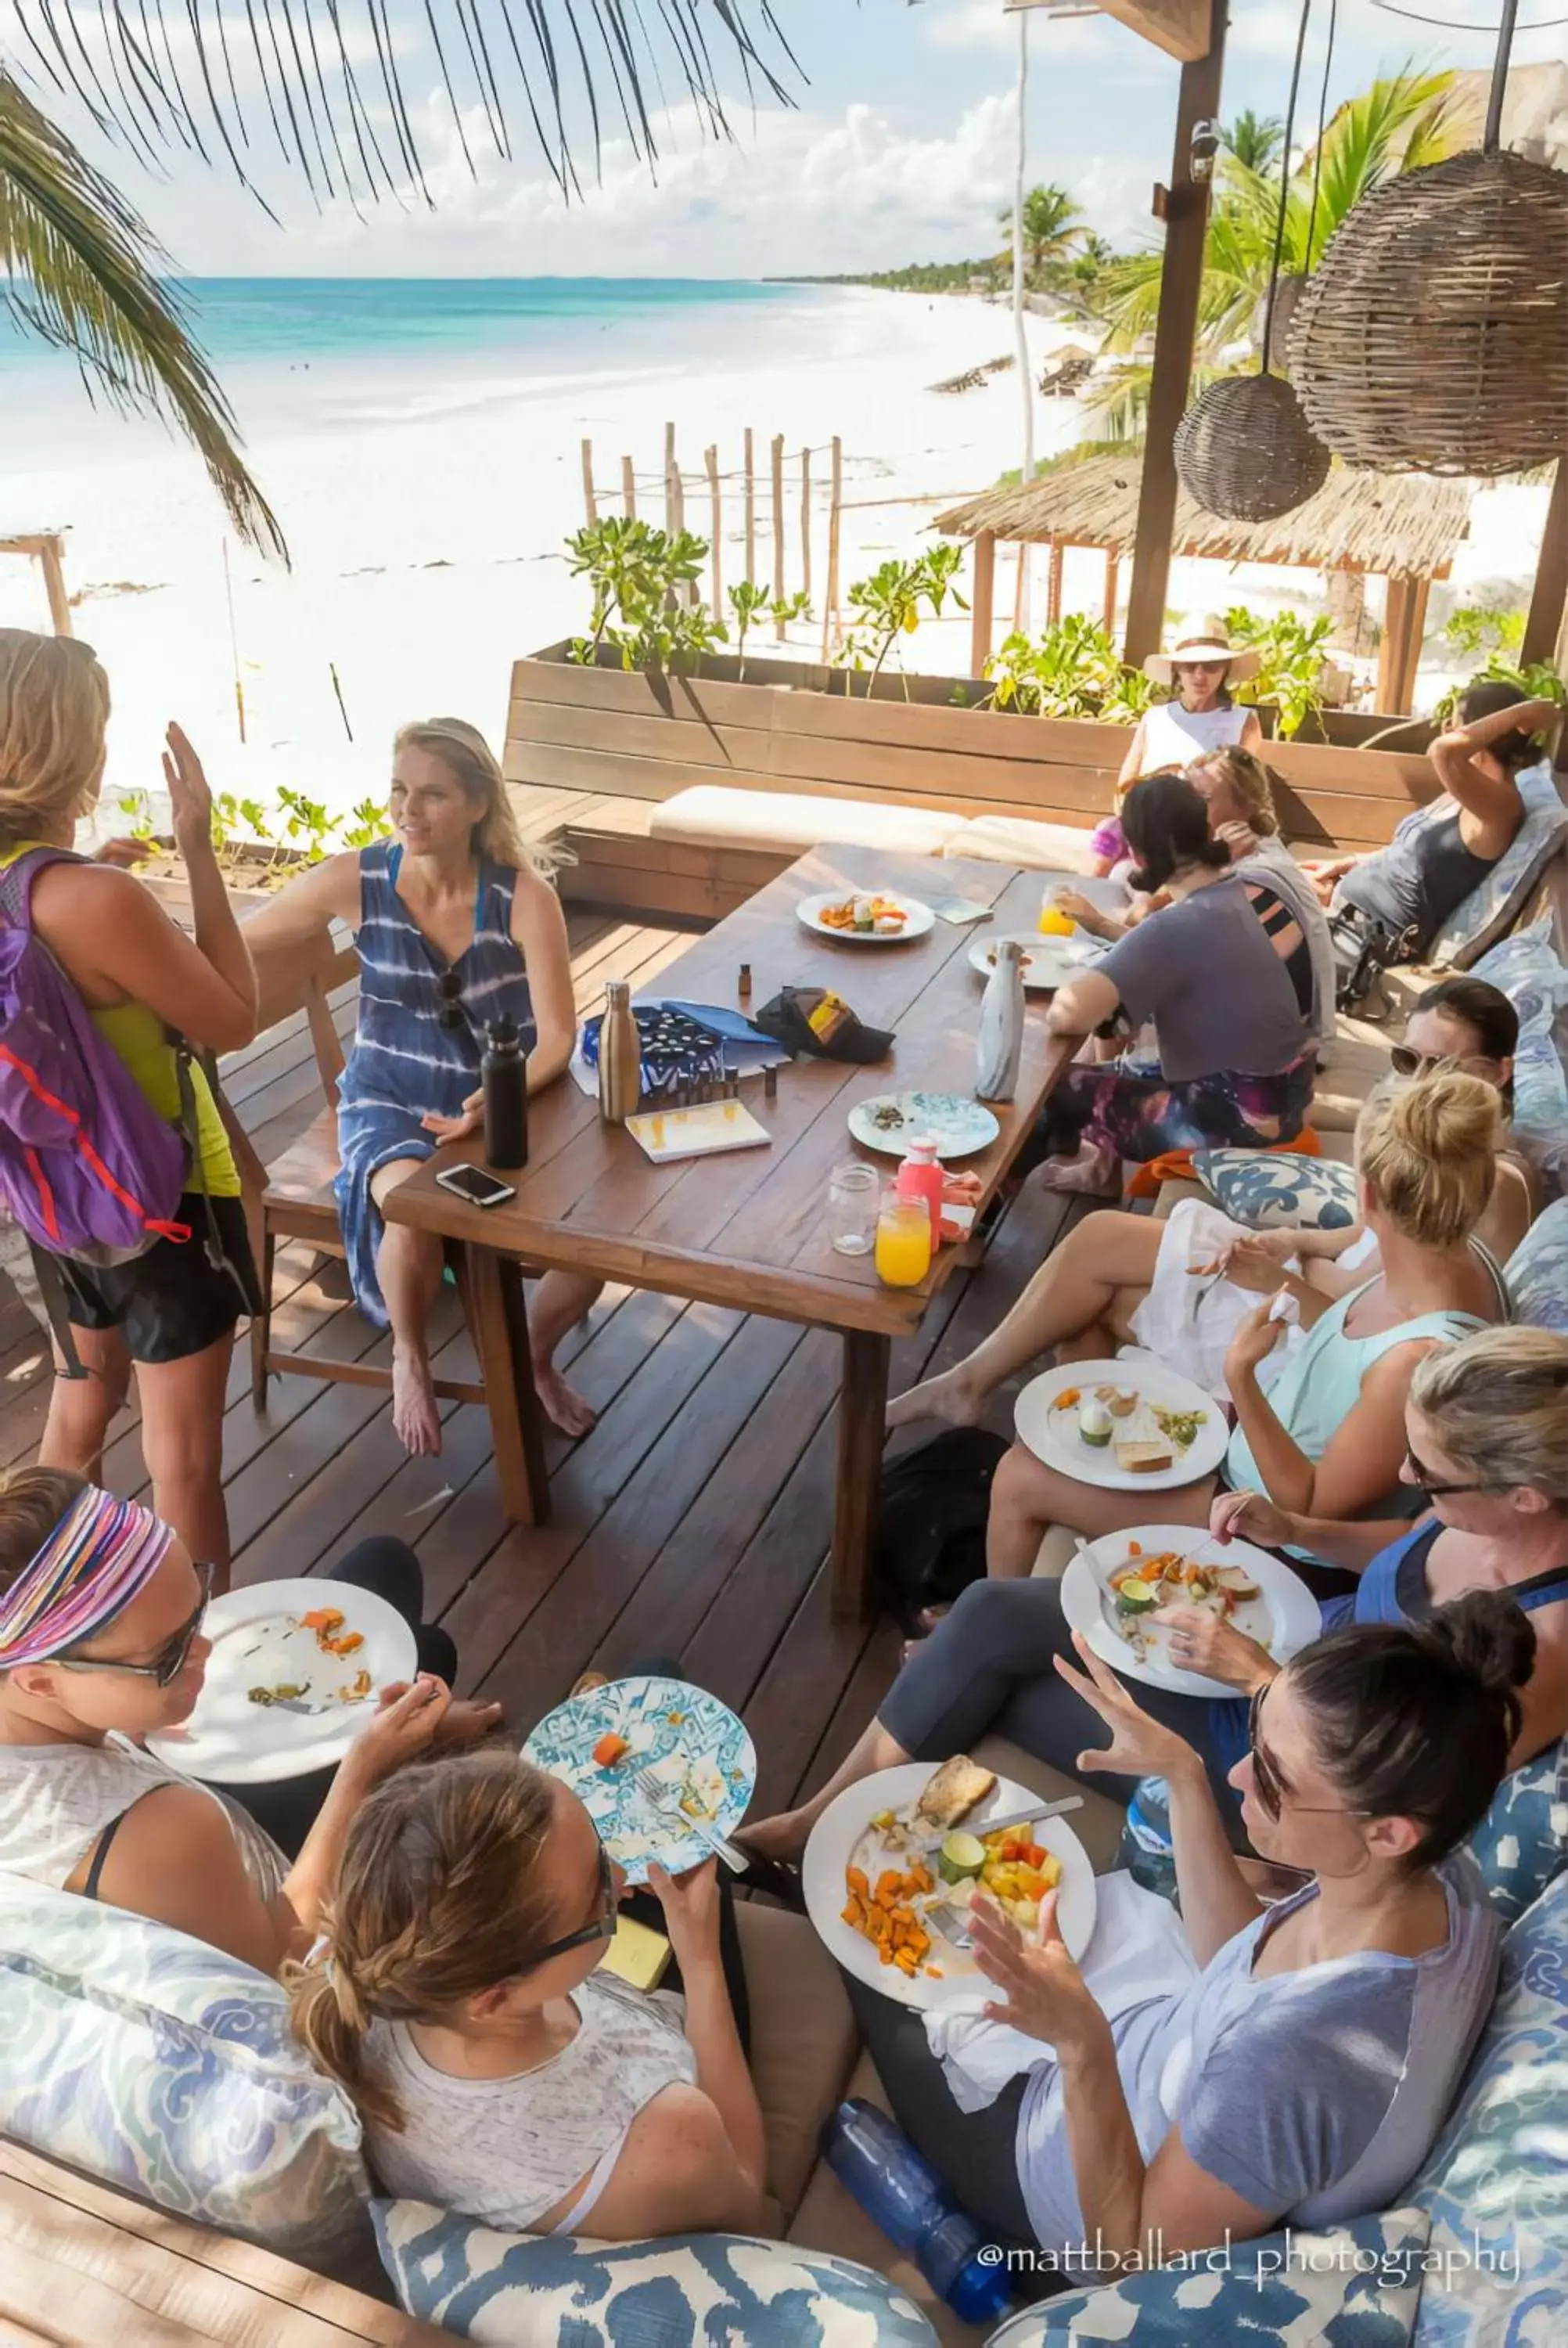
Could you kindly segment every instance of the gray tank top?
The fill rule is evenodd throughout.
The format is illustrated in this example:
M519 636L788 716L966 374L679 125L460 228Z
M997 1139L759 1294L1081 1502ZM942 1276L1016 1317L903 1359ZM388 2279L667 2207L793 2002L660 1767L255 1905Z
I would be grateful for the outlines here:
M1395 932L1414 924L1418 957L1450 916L1487 877L1498 860L1481 858L1465 846L1460 834L1460 808L1448 798L1405 817L1388 847L1358 863L1338 882L1335 908L1348 904Z
M275 1843L244 1810L112 1732L101 1746L0 1746L0 1870L61 1890L102 1835L145 1795L168 1783L191 1786L220 1804L231 1822L245 1869L262 1899L272 1899L287 1873L288 1862Z

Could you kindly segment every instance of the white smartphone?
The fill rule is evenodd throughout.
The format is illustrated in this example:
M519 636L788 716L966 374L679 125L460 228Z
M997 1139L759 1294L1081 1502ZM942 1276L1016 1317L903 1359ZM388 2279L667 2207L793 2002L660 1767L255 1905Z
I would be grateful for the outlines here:
M436 1182L467 1202L481 1209L497 1207L516 1196L516 1187L504 1181L483 1168L467 1163L439 1169L435 1178Z

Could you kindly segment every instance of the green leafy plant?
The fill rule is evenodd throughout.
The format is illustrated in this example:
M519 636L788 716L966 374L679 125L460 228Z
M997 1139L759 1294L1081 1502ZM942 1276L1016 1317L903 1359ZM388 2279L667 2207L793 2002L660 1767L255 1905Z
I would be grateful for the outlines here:
M986 668L993 685L989 703L998 709L1046 717L1136 722L1153 696L1150 680L1123 664L1105 626L1084 614L1070 613L1043 630L1037 639L1015 631L1005 640Z
M119 812L133 819L128 836L134 839L151 842L156 837L147 793L143 790L120 796L118 802Z
M1292 612L1264 619L1245 607L1233 607L1225 615L1225 626L1232 642L1259 654L1257 675L1236 688L1236 699L1254 705L1273 705L1278 707L1280 736L1293 738L1306 720L1324 707L1323 672L1334 622L1327 614L1307 622Z
M770 601L768 590L753 582L745 581L728 590L728 598L735 623L737 656L739 664L739 681L744 682L746 640L751 628L768 611Z
M1432 720L1443 728L1452 726L1458 718L1460 703L1464 694L1478 685L1499 682L1512 685L1524 699L1553 701L1568 711L1568 685L1553 664L1541 661L1519 664L1498 654L1491 654L1462 685L1455 686L1434 705Z
M385 807L368 796L353 808L342 831L342 845L345 850L356 851L389 836L392 829Z
M967 611L969 605L954 582L964 560L964 549L956 545L938 545L907 563L890 557L869 577L850 584L846 597L856 617L836 656L837 664L845 669L845 694L850 690L849 671L869 672L866 692L869 698L897 640L917 630L923 605L939 618L949 598L959 610Z
M611 517L585 527L568 541L571 576L589 578L592 597L591 635L573 643L570 657L584 664L596 664L605 645L618 652L623 671L696 670L703 655L727 641L727 627L701 600L687 600L685 592L701 576L709 553L709 542L685 530L670 533L633 517Z
M1524 611L1477 605L1457 608L1449 617L1442 633L1446 641L1461 658L1474 658L1484 654L1517 658L1522 647L1526 618Z
M314 864L324 857L329 840L338 827L339 820L331 815L323 803L313 801L302 793L280 786L279 799L285 817L284 829L289 839L302 844L307 862Z

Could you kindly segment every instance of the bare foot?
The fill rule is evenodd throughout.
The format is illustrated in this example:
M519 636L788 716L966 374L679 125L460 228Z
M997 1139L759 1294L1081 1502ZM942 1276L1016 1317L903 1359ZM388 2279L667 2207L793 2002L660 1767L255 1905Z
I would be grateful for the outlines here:
M588 1434L596 1423L597 1414L586 1399L570 1387L551 1363L534 1360L533 1374L536 1393L547 1417L559 1431L574 1440Z
M393 1417L395 1431L411 1457L435 1456L441 1450L442 1434L428 1361L395 1347L393 1365Z
M889 1430L927 1419L937 1419L958 1427L978 1425L983 1412L987 1395L968 1366L961 1364L948 1371L916 1385L888 1402L885 1422Z
M811 1828L798 1812L786 1812L743 1827L736 1831L733 1838L743 1849L759 1857L783 1862L794 1862L801 1857Z

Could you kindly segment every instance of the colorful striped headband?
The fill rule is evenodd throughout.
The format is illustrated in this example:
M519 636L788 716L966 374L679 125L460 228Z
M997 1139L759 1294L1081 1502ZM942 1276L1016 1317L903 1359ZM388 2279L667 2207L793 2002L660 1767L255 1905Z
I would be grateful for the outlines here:
M89 1485L55 1527L10 1590L0 1594L0 1671L41 1662L61 1653L105 1627L141 1591L168 1552L174 1537L166 1523L138 1504Z

